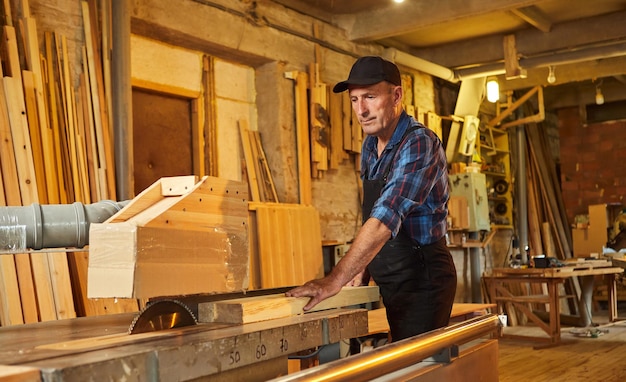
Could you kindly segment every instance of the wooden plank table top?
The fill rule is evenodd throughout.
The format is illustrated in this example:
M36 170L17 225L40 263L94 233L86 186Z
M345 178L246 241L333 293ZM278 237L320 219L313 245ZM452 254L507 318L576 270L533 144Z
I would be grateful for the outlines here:
M385 333L389 332L389 327L386 315L386 309L384 308L369 310L368 313L368 335L372 334ZM465 318L469 315L485 312L488 309L496 307L496 304L463 303L455 303L452 308L451 319L458 318Z
M527 268L523 269L519 268L493 268L491 277L516 277L514 276L525 277L552 278L560 278L564 279L569 277L613 274L624 273L624 268L608 266L596 267L590 267L580 268L573 266L563 266L565 267L549 268Z

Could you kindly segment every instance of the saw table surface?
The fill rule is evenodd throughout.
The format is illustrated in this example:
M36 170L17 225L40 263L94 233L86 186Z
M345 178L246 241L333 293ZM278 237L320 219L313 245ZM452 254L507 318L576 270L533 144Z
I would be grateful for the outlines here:
M40 370L44 380L67 381L84 381L95 375L106 376L112 380L186 380L214 374L282 357L286 358L290 354L346 339L367 334L367 311L363 309L334 309L242 325L218 323L203 323L193 326L132 335L127 334L128 328L134 317L134 313L72 319L5 327L0 327L0 365L35 367Z

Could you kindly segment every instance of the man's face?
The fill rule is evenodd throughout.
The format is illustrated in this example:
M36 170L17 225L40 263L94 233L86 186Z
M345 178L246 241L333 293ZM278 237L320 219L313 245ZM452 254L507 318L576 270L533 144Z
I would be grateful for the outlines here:
M369 135L376 136L385 140L389 139L393 133L399 114L399 110L398 106L402 98L402 88L386 82L381 82L373 85L359 86L349 86L349 94L352 106L364 132Z

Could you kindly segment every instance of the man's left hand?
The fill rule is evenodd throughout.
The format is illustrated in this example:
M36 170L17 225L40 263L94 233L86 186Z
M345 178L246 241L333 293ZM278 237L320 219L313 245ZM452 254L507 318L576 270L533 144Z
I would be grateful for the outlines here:
M333 277L328 276L323 278L309 281L303 285L295 288L286 292L286 297L311 297L308 303L303 308L304 311L308 311L322 301L339 293L342 287Z

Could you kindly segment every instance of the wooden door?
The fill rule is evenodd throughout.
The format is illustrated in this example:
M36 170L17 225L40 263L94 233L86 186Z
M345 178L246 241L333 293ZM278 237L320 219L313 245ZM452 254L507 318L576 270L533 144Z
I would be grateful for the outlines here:
M134 191L136 195L145 189L161 177L170 176L193 175L193 154L191 112L191 104L192 100L174 96L133 88L133 135L134 179Z

